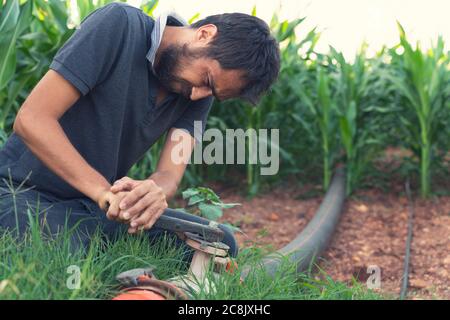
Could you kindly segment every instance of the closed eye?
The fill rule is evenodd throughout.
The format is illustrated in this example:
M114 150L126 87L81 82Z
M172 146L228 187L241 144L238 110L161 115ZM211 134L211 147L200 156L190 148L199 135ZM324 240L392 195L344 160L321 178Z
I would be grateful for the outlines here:
M221 101L224 100L219 98L215 89L214 83L208 74L207 81L207 88L208 86L211 90L213 95L218 101Z
M213 90L212 91L213 88L211 86L211 82L209 77L207 77L206 81L206 85L205 86L209 88L209 90L210 88L212 92Z

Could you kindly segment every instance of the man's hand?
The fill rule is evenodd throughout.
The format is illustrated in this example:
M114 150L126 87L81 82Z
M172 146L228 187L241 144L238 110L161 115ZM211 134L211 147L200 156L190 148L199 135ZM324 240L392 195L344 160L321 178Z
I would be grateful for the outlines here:
M140 184L146 180L135 180L126 176L116 181L115 181L113 185L111 186L110 191L114 193L116 193L120 191L130 191Z
M163 214L164 210L168 207L165 195L162 188L157 185L152 179L142 180L134 180L128 177L125 177L116 181L110 189L111 192L122 192L126 191L127 195L121 201L119 205L119 219L124 220L129 220L130 224L129 233L135 233L137 230L150 229L159 217Z
M125 198L128 192L120 192L114 193L107 190L100 195L98 202L99 207L105 212L108 219L112 220L116 220L119 222L127 223L128 222L119 215L120 212L119 205L122 199Z
M195 144L195 139L187 132L181 129L171 128L168 133L156 169L148 179L144 180L134 180L128 177L117 180L109 190L115 192L129 191L127 197L123 199L119 206L120 210L119 215L124 219L130 219L131 221L129 232L133 233L140 229L150 229L167 207L167 202L176 192L179 184L181 180ZM183 150L188 149L190 152L183 152L183 160L174 162L172 156L179 146L179 142L183 143Z

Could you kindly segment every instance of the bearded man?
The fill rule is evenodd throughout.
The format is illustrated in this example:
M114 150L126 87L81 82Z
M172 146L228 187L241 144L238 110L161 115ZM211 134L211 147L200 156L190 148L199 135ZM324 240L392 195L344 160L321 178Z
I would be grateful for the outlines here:
M0 228L16 229L23 234L29 223L27 209L44 221L51 234L56 233L62 229L76 226L79 231L72 238L75 248L87 245L94 230L100 227L104 234L112 238L122 231L135 233L141 230L152 237L160 236L163 232L152 226L162 214L205 224L210 222L206 219L168 208L168 200L173 197L182 178L191 153L184 153L182 161L172 159L172 151L178 143L187 144L191 152L196 142L201 138L214 97L220 101L231 98L241 98L255 104L277 78L280 66L279 48L266 23L257 17L239 13L212 15L189 26L175 14L163 15L154 20L141 10L123 3L111 3L91 13L57 53L46 73L29 95L16 116L12 134L0 152ZM167 137L155 171L146 180L135 180L125 176L132 167L165 132ZM238 249L233 233L225 225L219 224L225 234L224 242L230 247L230 256L236 256ZM194 121L201 121L201 127L194 126Z

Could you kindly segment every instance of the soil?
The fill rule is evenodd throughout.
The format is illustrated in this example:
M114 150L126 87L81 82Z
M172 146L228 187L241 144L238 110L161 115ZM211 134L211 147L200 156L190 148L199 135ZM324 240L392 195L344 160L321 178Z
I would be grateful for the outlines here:
M319 263L320 268L333 279L351 285L355 280L365 284L369 276L368 267L374 265L381 269L381 292L390 298L397 298L400 293L404 263L408 216L408 199L405 194L404 179L393 179L390 172L384 172L389 178L387 187L374 186L357 191L347 199L340 222L328 248L324 253ZM265 246L278 249L286 245L304 228L320 205L323 195L317 191L321 187L312 185L300 187L297 182L291 182L249 199L236 193L236 187L224 188L217 184L211 186L226 203L237 202L243 205L226 210L221 220L237 225L242 230L236 236L241 247L250 245ZM425 201L413 193L414 219L413 237L411 251L408 299L450 299L450 196L433 196ZM383 159L383 165L393 166L399 157L394 151L390 160ZM450 186L445 186L446 190L450 190Z
M365 284L369 275L367 269L371 265L377 265L381 270L381 290L389 295L399 297L402 280L407 232L408 208L407 197L394 194L381 194L374 190L360 192L346 203L342 218L328 249L324 254L321 266L325 272L335 280L351 283L352 277ZM450 299L450 197L437 197L427 201L421 200L414 200L414 207L415 211L410 265L408 297L418 299Z
M302 198L305 193L315 190L310 187L301 189L292 185L275 188L266 193L250 199L235 193L231 190L227 190L219 194L222 200L226 203L241 203L241 205L226 210L220 221L227 222L239 227L240 231L236 233L236 238L240 246L263 246L269 249L278 249L289 243L295 236L298 232L304 228L314 215L322 200L322 196L311 198Z

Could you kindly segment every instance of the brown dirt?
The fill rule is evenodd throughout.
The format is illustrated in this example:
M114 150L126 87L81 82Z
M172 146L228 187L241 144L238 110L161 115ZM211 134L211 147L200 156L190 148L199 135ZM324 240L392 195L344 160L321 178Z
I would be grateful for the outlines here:
M353 277L364 283L368 280L367 267L375 264L381 268L381 287L382 291L394 296L399 296L402 279L407 231L408 203L406 197L393 194L384 194L371 190L358 193L362 198L355 197L347 201L343 215L334 237L328 249L323 256L324 261L321 266L333 279L350 283ZM443 299L450 299L450 275L449 271L450 263L450 197L439 197L427 201L421 200L414 201L415 213L410 265L409 287L408 298Z
M280 248L289 243L297 233L302 230L313 216L321 201L321 197L317 197L309 199L300 199L301 195L306 193L307 189L300 190L291 184L289 187L279 187L272 190L268 193L261 195L249 200L242 196L234 194L232 190L228 190L220 193L221 199L227 203L241 203L241 205L226 210L221 220L231 223L239 227L242 232L239 232L235 235L240 246L248 246L252 245L265 246L276 249Z
M397 298L400 292L403 270L407 232L408 208L408 201L404 191L404 179L398 177L395 173L403 157L411 155L406 151L388 147L383 158L379 160L378 167L381 171L379 176L374 176L370 182L371 187L355 192L346 202L341 220L328 248L324 253L319 263L321 269L335 280L351 284L355 280L365 284L369 275L367 271L368 266L375 265L381 269L381 291L388 297ZM301 187L295 182L290 182L281 187L277 187L252 199L248 199L236 193L236 187L217 184L210 185L226 203L237 202L243 205L225 211L221 221L230 222L240 227L243 233L237 233L237 239L241 247L250 245L267 246L278 249L289 243L308 223L321 203L322 195L316 191L321 187L312 185ZM413 203L415 210L413 236L411 251L408 299L450 299L450 196L448 192L450 185L447 178L443 178L444 183L434 187L447 192L447 196L433 197L427 200L421 200L415 194Z
M388 182L390 193L374 188L358 191L346 201L342 217L329 247L323 255L319 265L333 279L351 284L354 279L365 284L369 276L367 267L371 265L379 266L381 270L381 290L386 296L395 298L399 296L402 280L407 232L408 204L402 180ZM230 189L218 193L224 202L240 202L242 206L226 210L222 220L238 225L245 234L236 234L240 246L257 245L270 245L277 250L289 243L306 225L319 207L322 197L318 196L308 199L300 199L312 188L301 188L291 183L289 187L278 187L265 194L256 197L250 200L236 194ZM450 196L431 197L427 200L422 200L415 196L413 202L415 211L413 237L411 251L408 299L450 299Z

